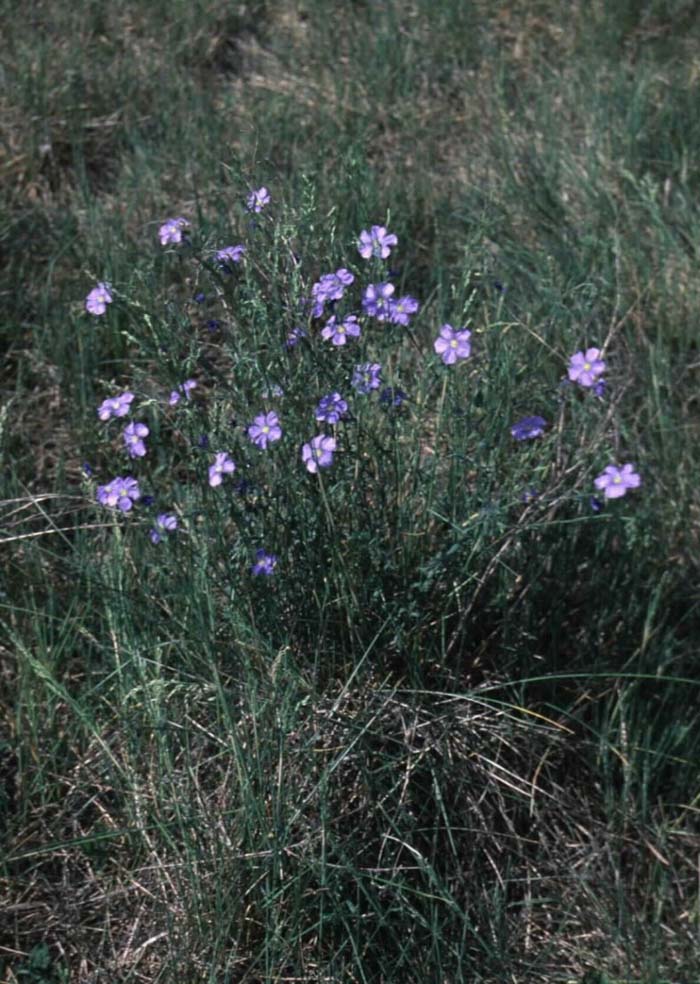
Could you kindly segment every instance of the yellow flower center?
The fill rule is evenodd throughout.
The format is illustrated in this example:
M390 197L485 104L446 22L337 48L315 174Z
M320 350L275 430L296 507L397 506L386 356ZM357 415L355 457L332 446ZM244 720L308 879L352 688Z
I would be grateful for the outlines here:
M621 476L618 475L614 477L613 482L615 484L620 484L622 480Z
M590 371L592 367L590 362L584 362L583 369L586 371Z
M270 429L271 428L267 425L264 425L262 429L262 433L266 433L265 434L269 433Z
M458 342L455 338L450 341L450 347L454 349L458 347Z

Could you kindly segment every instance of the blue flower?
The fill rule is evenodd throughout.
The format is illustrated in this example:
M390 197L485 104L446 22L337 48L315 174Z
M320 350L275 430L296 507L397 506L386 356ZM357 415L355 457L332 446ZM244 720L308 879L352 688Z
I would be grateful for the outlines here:
M407 394L402 389L391 387L384 387L379 394L379 402L384 405L396 407L400 407L408 398Z
M535 415L524 417L511 426L511 434L516 440L520 441L532 439L543 435L547 422L540 416Z
M123 512L129 511L133 505L141 496L137 480L130 476L123 478L119 476L104 486L99 486L97 490L97 500L101 505L111 508L117 508Z
M365 312L368 316L374 317L379 321L385 321L391 318L392 312L392 296L395 290L394 284L386 282L376 284L369 284L365 289L362 300L362 305Z
M163 535L176 530L178 525L177 518L173 513L169 514L159 514L156 519L156 526L150 530L150 538L153 544L161 542Z
M359 393L367 394L372 390L379 388L381 381L381 365L367 363L356 366L352 379L351 384Z
M333 392L322 397L317 406L315 414L316 420L332 424L337 424L348 411L348 405L338 392Z
M258 575L271 576L274 572L277 562L277 556L273 554L269 554L263 549L256 550L256 560L251 566L250 571L252 575Z

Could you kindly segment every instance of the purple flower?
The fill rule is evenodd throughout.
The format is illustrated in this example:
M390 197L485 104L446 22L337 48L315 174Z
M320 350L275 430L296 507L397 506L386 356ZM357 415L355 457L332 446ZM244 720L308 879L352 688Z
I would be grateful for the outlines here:
M220 321L217 319L210 319L206 321L206 326L211 333L215 332L219 330L221 325Z
M81 466L84 476L87 478L91 477L93 473L93 469L88 461L84 461Z
M471 333L468 329L454 330L450 324L446 324L441 327L439 336L434 343L434 351L442 357L443 364L452 365L459 359L467 359L471 353L470 337Z
M397 245L398 241L396 235L387 233L386 227L373 225L370 232L363 230L360 234L358 246L358 251L364 260L373 257L385 259L389 256L391 251L390 247Z
M250 569L252 575L261 575L268 576L272 575L277 563L277 556L273 554L269 554L263 549L256 550L256 560Z
M400 407L408 398L407 394L401 389L390 387L384 387L379 395L379 402L384 405L395 407Z
M381 383L381 364L366 364L356 365L352 379L351 384L359 393L366 394L375 389L378 389Z
M344 296L345 288L354 282L354 275L344 268L339 268L336 272L322 275L319 281L312 285L312 317L320 317L326 302L338 301Z
M174 514L159 514L156 518L156 522L155 527L150 530L150 540L155 544L161 542L163 534L176 530L178 525L177 518Z
M125 429L123 433L124 442L128 452L132 458L145 456L146 452L146 447L143 440L149 433L149 429L145 424L138 422L131 422Z
M359 337L361 331L360 326L355 315L347 315L342 322L338 322L334 315L327 322L321 333L323 338L327 340L331 340L334 345L338 346L345 345L347 340L347 336Z
M545 419L540 416L535 415L524 417L511 426L511 434L516 440L520 441L532 439L543 435L546 424Z
M605 395L607 387L607 383L604 379L600 379L593 385L593 391L596 396L602 399Z
M394 292L395 288L393 284L385 282L386 283L374 284L368 285L363 295L362 304L365 313L370 316L375 317L380 321L384 321L388 320L391 314L391 298Z
M168 219L159 227L159 236L160 242L163 246L172 244L176 245L182 242L183 232L188 225L187 219L181 217Z
M403 326L408 326L410 316L418 311L419 307L418 301L414 298L407 295L389 303L389 319L392 324L397 324Z
M316 420L330 424L337 424L348 411L348 404L337 391L322 397L318 404L315 412Z
M108 304L112 303L113 298L110 287L107 283L99 282L96 287L90 291L85 300L85 307L88 312L93 315L98 316L104 315Z
M344 296L345 288L351 285L354 281L354 275L345 268L339 268L336 272L323 275L320 282L325 299L329 301L335 301L339 300Z
M256 416L253 423L248 428L248 435L253 443L262 450L266 450L268 443L272 443L278 441L282 435L282 431L277 414L273 411L268 413Z
M295 327L290 332L286 340L286 348L291 349L295 347L301 339L307 337L307 332L302 327Z
M202 449L207 449L209 446L209 438L207 434L203 432L199 437L197 441L197 446Z
M325 297L317 293L311 307L311 314L312 318L320 318L323 314L325 301Z
M599 358L601 351L597 348L590 348L583 352L577 352L570 359L568 370L568 376L571 381L576 382L585 387L591 387L595 385L597 379L606 369L606 363Z
M176 405L180 401L182 393L189 400L191 391L197 387L197 382L192 379L188 379L175 390L170 393L169 401L169 405L172 406Z
M234 246L228 246L223 248L216 253L215 258L222 269L227 272L231 272L232 268L231 263L240 263L245 252L245 246L241 244Z
M641 478L634 470L634 465L626 464L620 467L613 465L607 466L601 474L595 480L595 485L598 490L604 490L605 498L619 498L625 495L628 489L640 487Z
M267 188L263 186L257 190L253 190L249 195L247 199L247 210L256 213L260 213L263 209L271 200Z
M536 488L531 486L523 491L520 497L521 501L527 504L539 496L539 492Z
M134 502L138 500L141 494L136 480L131 475L125 478L117 477L106 485L97 487L97 499L100 504L112 508L117 508L123 512L128 512L132 507Z
M193 299L195 303L199 304L203 304L206 300L206 296L203 292L199 292L194 295Z
M118 396L104 400L97 411L100 420L106 421L113 417L123 417L127 415L130 409L130 404L134 398L134 393L127 391Z
M596 496L591 496L589 501L590 507L593 512L598 513L602 510L603 504Z
M208 471L209 479L208 479L210 487L216 487L222 484L224 474L231 474L235 471L236 465L225 451L216 454L214 464L210 466Z
M309 472L315 474L319 468L325 468L331 466L333 462L333 454L336 450L336 440L332 437L321 434L314 437L309 444L307 443L302 446L301 454L302 460Z

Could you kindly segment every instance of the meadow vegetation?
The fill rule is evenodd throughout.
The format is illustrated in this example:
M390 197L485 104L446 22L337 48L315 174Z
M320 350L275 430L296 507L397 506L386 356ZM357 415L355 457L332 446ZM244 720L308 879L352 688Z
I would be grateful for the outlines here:
M700 676L700 351L698 345L700 221L700 14L692 0L495 0L153 0L149 1L0 0L0 335L4 352L0 382L0 981L26 984L356 982L659 984L700 980Z

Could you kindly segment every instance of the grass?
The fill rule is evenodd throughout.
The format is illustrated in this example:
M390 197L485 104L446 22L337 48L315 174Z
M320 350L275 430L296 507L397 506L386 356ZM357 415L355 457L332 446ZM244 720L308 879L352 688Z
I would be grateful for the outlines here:
M285 981L679 984L698 980L698 575L700 499L697 308L700 22L693 3L405 2L391 0L76 4L2 1L0 52L0 301L2 305L0 585L0 980L4 982L270 982ZM346 265L356 274L346 310L358 310L363 287L389 278L421 304L408 329L365 319L361 338L334 348L298 307L320 275ZM303 470L298 447L325 428L313 419L318 397L337 388L351 405L333 465L314 476ZM99 422L95 407L127 389L136 394L130 419L148 422L147 456L130 463L120 437L124 421ZM593 344L606 352L606 395L563 384L570 355ZM643 485L594 511L594 479L608 463L635 462ZM154 500L121 515L96 503L97 487L129 473ZM399 408L348 385L359 362L382 363L385 383L409 395ZM471 327L472 357L448 368L432 348L443 323ZM399 237L387 264L358 257L357 235L376 222ZM245 428L263 409L279 412L284 437L264 452L251 445ZM99 280L111 283L115 299L102 318L85 313L84 298ZM510 424L535 412L549 422L541 439L515 443ZM187 243L161 248L157 228L179 214L191 223ZM214 452L228 450L238 469L217 489L206 483ZM217 248L242 242L247 254L230 274L212 260ZM160 512L175 513L180 528L154 546L148 532ZM245 212L247 192L265 184L273 200L258 217ZM249 574L258 548L279 557L273 577ZM192 377L193 398L169 407L168 393ZM303 323L309 336L288 350L286 335Z

